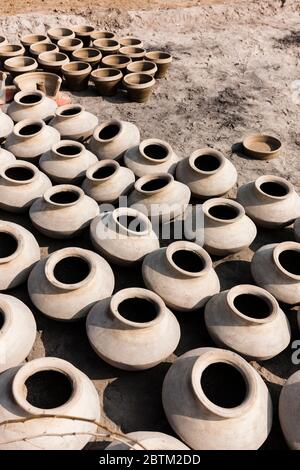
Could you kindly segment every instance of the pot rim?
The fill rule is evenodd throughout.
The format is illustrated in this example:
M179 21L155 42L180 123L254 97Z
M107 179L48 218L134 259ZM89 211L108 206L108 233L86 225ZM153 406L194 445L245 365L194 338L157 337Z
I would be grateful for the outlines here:
M85 196L85 194L83 190L79 187L74 185L68 184L58 184L60 185L53 186L47 189L43 196L44 201L45 201L52 206L54 206L58 208L62 208L71 207L79 203ZM76 200L70 203L57 203L52 201L50 197L59 192L70 192L77 193L78 197Z
M82 105L78 104L68 104L60 106L56 110L56 116L57 116L61 119L68 119L79 116L81 114L85 111L85 109ZM75 113L71 114L61 114L65 111L67 110L71 110L73 109L79 110Z
M0 169L0 176L7 181L8 181L16 185L24 185L32 183L36 178L38 175L40 171L35 165L29 162L25 161L16 160L9 163L4 166ZM33 174L33 175L30 179L26 180L18 180L11 178L10 177L6 175L6 171L11 168L26 168L31 170Z
M114 39L116 38L116 34L110 31L102 30L94 30L91 34L91 36L92 40L101 39ZM108 35L105 37L97 37L95 36L99 34L103 35L101 34Z
M39 42L31 44L29 49L30 53L34 55L35 57L39 56L41 52L35 50L37 49L34 47L42 44L48 45L46 46L52 48L52 50L44 51L45 52L59 52L59 49L57 45L51 42L45 43L47 42L40 41L42 42Z
M89 63L82 61L72 61L74 62L70 62L63 65L61 69L63 74L65 75L74 76L84 75L88 75L91 73L92 69L91 65ZM69 68L75 66L79 64L83 64L84 66L84 68L80 70L69 70Z
M60 49L69 50L73 50L74 47L78 46L82 47L83 46L83 42L78 38L74 37L75 38L67 37L63 37L65 38L61 38L57 43L57 45ZM67 42L75 42L75 45L67 44ZM74 50L76 50L75 48Z
M14 253L6 257L0 258L0 265L12 261L19 256L24 248L24 237L23 237L21 232L20 232L14 227L10 225L6 222L5 223L1 222L0 223L0 233L5 233L11 236L16 240L17 244L17 248ZM2 223L4 226L2 229ZM0 303L1 301L1 295L0 297ZM1 304L0 307L1 309Z
M109 51L118 50L120 49L120 45L118 41L116 39L104 38L100 38L93 41L93 47L97 50ZM106 42L106 45L103 43Z
M95 27L94 26L83 24L85 25L77 25L73 27L73 29L74 33L79 35L82 36L90 36L91 33L95 31Z
M102 62L103 64L110 66L106 68L115 68L114 65L116 64L111 64L109 63L107 64L107 60L110 60L118 58L123 59L125 61L120 64L119 62L117 65L121 66L120 65L124 66L124 68L126 67L132 62L130 57L120 54L112 54L104 57L103 56Z
M4 67L9 70L13 70L17 69L24 70L26 71L29 67L30 69L33 67L38 65L36 60L34 58L26 56L22 55L24 56L9 57L11 58L6 59L4 63ZM23 61L24 63L21 65L15 65L14 63L18 61ZM25 65L27 64L25 62L29 62L29 64Z
M294 274L288 271L282 266L280 262L279 257L282 252L291 250L292 251L296 251L300 253L300 243L292 241L285 241L287 242L282 242L278 244L273 248L272 257L277 269L283 274L290 278L295 280L299 282L300 280L300 275Z
M14 97L14 101L18 104L24 107L31 107L37 105L38 105L44 101L46 96L42 91L38 90L24 90L16 93ZM29 95L39 96L40 100L34 103L25 103L21 102L21 99L25 96Z
M85 151L86 150L83 144L80 142L69 139L66 139L55 142L51 148L51 153L53 153L61 158L68 159L76 158L82 155ZM80 151L74 155L70 155L59 152L59 148L64 147L69 147L69 146L73 147L77 147Z
M137 72L133 73L128 73L128 74L124 76L123 81L124 85L128 88L135 90L136 89L144 89L152 87L155 85L156 81L154 77L148 73L140 72ZM139 76L139 77L143 76L143 77L146 81L143 83L130 83L130 80L135 76Z
M294 187L293 186L290 182L283 178L279 176L267 175L263 175L259 177L254 181L254 187L258 194L276 201L280 201L285 199L289 197L294 191ZM279 185L283 187L287 190L286 194L282 196L277 196L271 195L265 192L261 189L261 185L264 183L274 183Z
M115 68L111 67L106 67L104 68L100 68L92 71L91 74L92 80L95 82L108 82L113 81L120 80L124 77L120 69ZM118 72L113 76L101 76L102 71L104 74L106 71L110 71L112 70ZM99 73L100 71L100 75L99 77Z
M138 210L126 207L119 207L111 212L111 216L114 222L121 230L127 234L132 235L136 237L140 237L148 235L152 230L152 226L151 222L147 216L139 211ZM122 216L130 216L134 217L143 223L144 223L147 228L140 232L135 231L128 228L121 223L118 218Z
M44 34L32 33L22 36L20 42L24 45L30 46L31 45L40 42L44 42L49 40L48 36ZM31 41L30 38L37 38L39 37L43 37L43 39L40 39Z
M141 177L135 182L134 186L135 190L142 194L149 196L152 195L157 194L162 191L166 189L171 183L175 181L173 175L169 174L171 173L158 172L150 175L145 175ZM155 190L149 191L141 189L143 185L150 181L155 179L159 179L167 181L167 184L161 188Z
M24 119L15 124L13 131L13 134L20 139L30 139L35 137L39 135L46 127L46 125L44 121L40 119ZM37 125L41 128L36 132L32 134L24 135L20 134L20 130L31 125Z
M0 44L0 57L3 56L7 56L7 54L12 54L12 58L15 55L21 55L25 53L25 48L21 45L19 44L8 43L4 44ZM9 48L10 47L16 48L13 51L5 50L5 48Z
M75 37L75 35L74 31L69 28L63 27L55 27L48 29L47 32L48 37L53 38L56 40L67 37ZM64 33L61 32L65 31L64 32Z
M124 130L124 126L123 121L116 119L110 119L97 126L94 130L93 135L93 137L96 141L104 143L109 143L116 139L116 138L120 136L121 132ZM115 125L119 127L119 129L117 133L112 137L108 139L103 139L99 137L99 133L106 127L110 126L111 125Z
M215 149L209 147L205 147L205 148L198 149L192 152L192 153L188 158L189 165L190 165L193 170L200 174L207 175L209 176L214 174L221 170L224 166L226 162L226 157L219 151ZM207 155L215 157L219 162L219 165L215 170L209 171L202 170L198 168L195 164L195 162L198 157L204 156Z
M143 157L144 158L149 161L153 162L157 164L163 163L167 161L171 158L173 151L171 145L167 142L160 139L154 138L150 138L144 140L140 142L139 147L139 151ZM163 148L167 153L166 157L160 159L156 159L148 156L145 152L145 148L152 145L155 145Z
M156 63L149 60L139 60L137 61L131 61L127 66L127 71L130 73L151 73L155 74L156 73L158 69ZM140 64L150 64L149 66L149 70L145 71L136 71L130 69L134 68L137 64L138 66ZM150 66L151 64L151 68Z
M159 64L163 64L172 62L172 56L171 54L164 51L154 50L152 51L150 51L146 52L145 56L150 60L151 60ZM155 58L155 54L157 56L159 53L159 55L162 54L166 56L162 58L156 57ZM151 58L152 56L152 60Z
M119 41L120 45L123 47L133 46L134 47L143 47L143 41L140 39L136 37L129 36L125 36L119 39ZM129 41L133 41L137 43L133 44L123 44L124 40L125 42Z
M217 222L221 224L230 224L235 223L242 219L246 215L244 207L236 201L228 198L219 197L217 198L211 198L206 201L202 204L202 208L204 215L208 218ZM237 213L236 217L229 219L224 219L218 218L210 214L209 210L216 206L223 206L232 207L236 209Z
M74 60L78 60L78 59L85 62L96 62L101 60L102 56L101 52L97 49L92 47L87 47L85 48L81 48L74 51L73 50L72 57L76 59ZM87 59L86 57L84 58L77 55L80 54L81 54L83 52L88 51L88 55ZM91 51L96 52L96 54L90 56L89 53Z
M165 253L166 259L169 264L175 271L188 277L194 278L198 278L203 276L207 274L213 267L211 258L204 248L199 245L195 243L182 240L178 240L173 242L167 246ZM178 251L189 251L194 253L202 260L203 264L203 269L199 271L195 272L187 271L179 267L173 260L173 255Z
M46 51L38 55L38 60L40 64L45 65L50 65L55 66L55 65L59 66L69 62L69 59L67 55L61 52L53 51ZM59 59L57 60L51 60L47 58L51 55L55 55L56 59ZM60 57L60 59L57 58Z
M120 54L130 57L136 58L137 57L144 57L146 53L146 51L143 47L137 46L121 46L119 50Z
M114 160L107 159L103 160L102 160L95 163L86 170L86 178L90 180L95 182L100 183L107 181L116 175L119 171L120 170L120 166L118 162ZM113 167L115 168L114 172L110 175L104 178L94 178L93 175L98 169L104 167Z

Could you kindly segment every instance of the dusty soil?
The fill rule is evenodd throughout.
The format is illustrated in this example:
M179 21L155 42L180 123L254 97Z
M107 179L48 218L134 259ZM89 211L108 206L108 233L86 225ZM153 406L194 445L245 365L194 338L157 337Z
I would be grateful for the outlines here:
M235 3L156 11L136 11L124 12L112 9L105 13L100 11L93 14L92 23L113 30L122 35L131 33L143 39L147 47L166 49L174 55L174 62L168 78L160 81L150 102L142 105L127 102L121 94L106 100L95 96L92 88L73 97L74 102L79 102L99 116L100 121L113 117L133 121L140 127L142 138L156 137L168 140L181 157L187 156L194 150L202 146L213 146L222 151L233 161L239 172L239 186L265 173L280 175L288 179L300 190L300 145L299 128L300 108L292 98L291 83L299 78L298 65L300 54L298 25L299 3L288 1L283 9L280 1L261 0ZM128 432L139 430L154 430L172 433L163 412L161 401L161 389L164 376L173 359L191 348L212 345L203 321L203 311L177 316L182 330L182 338L174 355L154 369L138 373L123 372L109 366L100 360L89 347L83 323L63 324L50 320L35 311L28 298L27 289L23 286L11 292L26 302L34 311L38 326L38 336L29 360L44 355L61 357L70 361L84 371L95 382L103 407L103 423L113 428ZM259 235L251 247L235 256L214 260L224 290L238 283L253 283L249 267L253 252L263 244L294 239L291 228L279 231L259 230ZM278 398L282 384L297 368L291 361L291 347L277 357L263 363L253 363L264 378L271 392L274 404L274 423L270 437L263 447L274 449L286 448L277 419ZM76 16L69 14L32 14L0 17L0 30L11 39L31 31L43 32L46 28L59 24L67 26L90 21L92 16L89 10L86 15ZM241 154L238 144L245 135L257 131L265 131L279 136L284 143L285 148L281 158L268 162L250 160ZM0 218L16 221L31 229L37 237L44 255L69 244L69 242L54 242L40 235L31 227L27 216L17 217L0 212ZM114 269L118 290L122 287L142 285L140 270ZM294 311L284 307L292 326L292 340L299 338ZM83 237L71 242L75 245L91 248L87 232ZM103 448L103 443L88 444L88 448ZM230 196L235 197L235 187ZM17 9L19 2L13 2ZM28 5L36 5L33 0ZM125 2L134 5L138 2Z

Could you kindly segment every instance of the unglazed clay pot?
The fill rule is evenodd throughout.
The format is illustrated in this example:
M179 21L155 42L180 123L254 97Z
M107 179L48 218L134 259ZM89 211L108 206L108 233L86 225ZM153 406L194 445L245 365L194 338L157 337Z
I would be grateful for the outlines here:
M38 59L38 57L41 53L48 52L59 52L59 50L58 46L52 43L48 43L38 42L39 43L32 44L29 49L30 54L36 59Z
M0 38L0 46L8 44L8 42L6 38L6 37L1 35Z
M123 77L122 71L114 68L104 68L100 69L97 69L91 72L91 78L94 83L96 89L99 94L103 96L113 96L117 91L119 85Z
M120 265L130 265L142 261L145 256L155 250L159 249L159 241L153 229L150 220L143 214L135 210L124 207L122 207L110 212L102 213L92 221L90 228L90 234L93 245L96 250L111 262Z
M158 69L157 73L155 75L156 78L161 78L165 77L168 71L172 61L172 57L169 53L158 51L150 51L145 54L145 59L153 62L157 65Z
M272 426L272 404L269 392L264 382L255 369L236 353L226 350L214 348L200 348L189 351L178 358L168 371L163 382L162 398L164 409L170 425L179 437L194 450L257 450L267 438Z
M153 91L155 84L155 80L150 74L144 73L128 73L123 79L123 84L127 92L128 97L131 101L142 102L146 102L150 97Z
M25 304L15 297L8 295L0 294L0 349L1 353L0 368L0 373L23 362L30 352L34 343L36 335L36 324L33 314Z
M107 159L120 159L128 149L134 146L139 145L140 141L140 134L139 130L135 124L125 121L121 121L116 119L112 119L101 124L95 128L90 143L90 148L93 153L97 155L98 158L102 160Z
M201 206L204 214L204 248L212 255L224 256L241 251L243 249L249 247L254 240L257 234L257 230L254 223L245 213L243 206L233 200L222 198L213 198L208 200Z
M294 229L295 237L296 241L300 243L300 218L296 220L294 225ZM1 162L1 158L0 156L0 160Z
M114 39L112 39L101 38L93 41L93 47L100 51L103 57L112 54L118 53L120 46L119 42Z
M131 58L132 61L138 61L143 60L144 57L146 53L146 50L143 48L139 46L124 46L120 48L119 53L128 57Z
M89 226L91 220L99 214L99 208L97 203L91 198L83 193L82 189L72 185L57 185L46 191L42 197L38 198L32 206L29 213L32 223L40 232L49 237L54 238L67 238L75 236L81 233L84 228Z
M83 43L84 48L85 47L87 47L90 45L91 39L91 33L94 32L95 28L93 26L87 25L79 25L72 28L75 33L76 38L80 39Z
M72 57L73 52L83 48L83 43L80 39L76 38L63 38L58 41L57 46L58 46L60 51L65 54L71 59Z
M45 71L52 73L61 74L61 70L62 66L68 63L69 63L69 59L67 55L63 53L59 52L42 52L38 57L38 61L39 63Z
M0 168L0 208L9 212L15 212L17 213L26 212L35 200L44 194L47 189L51 187L51 180L34 165L25 161L15 161L5 165Z
M47 31L47 34L51 41L52 42L56 44L60 39L65 38L74 38L75 36L75 34L71 29L67 28L55 27L57 28L52 28Z
M202 198L207 198L220 196L225 194L234 186L237 181L237 171L233 164L220 152L211 148L203 148L195 151L187 158L181 160L176 169L176 178L180 181L188 185L193 195Z
M13 130L14 126L14 124L11 118L0 109L0 143L2 143Z
M122 47L132 46L139 47L143 48L143 43L140 39L132 37L124 37L120 39L119 38L119 42Z
M237 194L237 199L244 207L246 212L258 226L269 228L280 228L291 224L300 214L300 199L292 184L283 178L276 176L266 175L258 178L254 181L240 187Z
M218 346L233 350L249 359L258 360L267 360L277 355L287 347L290 341L290 328L288 320L286 316L279 306L275 298L267 291L259 287L252 285L239 285L215 295L210 299L205 308L205 320L206 326L211 337Z
M37 43L50 43L50 39L45 35L41 34L29 34L22 36L20 41L26 51L26 53L29 52L30 46Z
M105 448L110 451L115 450L172 450L191 450L180 441L174 437L160 432L141 431L139 432L134 432L127 434L123 436L129 442L127 443L118 441L114 441Z
M268 291L280 301L292 305L300 303L300 243L294 242L284 242L277 244L271 244L263 246L254 254L251 264L251 271L254 279L257 284Z
M52 146L51 150L42 155L39 161L39 165L42 171L44 171L50 178L50 179L56 183L68 183L75 184L84 178L86 170L98 161L97 157L85 148L84 145L76 141L66 140L62 140Z
M82 185L82 188L86 194L96 200L99 204L104 203L116 203L120 196L126 195L134 185L135 179L133 172L127 168L120 166L118 162L114 160L102 160L89 167L86 173L86 177Z
M17 160L16 159L15 156L10 152L2 148L0 148L0 168L7 165L7 164L12 163Z
M72 140L83 141L87 139L92 135L94 130L98 123L98 118L90 112L87 112L83 106L76 104L71 104L58 107L56 111L56 116L51 120L50 125L56 129L60 134L62 139L68 139Z
M38 243L32 234L23 227L14 223L5 221L0 221L0 289L1 291L15 287L26 281L29 274L34 265L40 258L40 251ZM2 331L0 336L2 339Z
M5 144L5 148L14 154L16 158L35 162L41 155L49 150L52 146L52 145L60 140L60 134L56 129L45 124L44 120L38 119L24 119L15 125L11 134L7 138Z
M84 48L76 50L72 54L72 59L75 61L82 61L87 63L90 64L93 69L95 69L100 63L102 56L101 52L98 49L94 48Z
M146 73L154 77L157 71L157 67L155 63L150 61L142 60L138 60L140 61L131 62L127 67L127 73Z
M30 57L21 56L17 57L13 57L4 61L4 69L9 72L12 78L13 78L24 73L34 72L38 67L37 61L34 58Z
M0 45L0 63L3 68L3 66L5 61L10 58L19 56L23 56L25 53L25 49L22 45L16 44L12 44L8 44Z
M117 36L112 32L108 31L102 31L96 30L91 33L91 40L93 41L97 39L113 39Z
M98 301L109 298L112 294L114 287L114 275L108 263L99 255L89 250L75 247L67 247L53 253L36 264L29 277L28 282L28 289L30 297L34 305L44 314L56 320L67 321L77 320L86 316L91 307Z
M49 97L55 99L59 91L62 81L62 80L58 75L46 72L36 72L30 73L23 74L19 76L14 79L14 83L18 90L23 91L33 91L38 90L43 92Z
M139 146L133 147L127 150L124 156L124 162L126 166L132 170L137 177L141 177L146 175L150 175L161 172L174 174L177 163L180 160L172 148L170 144L165 141L159 139L151 138L142 141Z
M109 55L104 57L102 61L102 66L108 68L112 68L116 69L121 70L123 74L125 73L126 69L126 68L131 62L131 58L123 55L121 54L112 54L114 55Z
M153 292L140 288L127 288L118 292L111 297L96 303L88 315L86 323L87 334L91 345L95 351L104 361L117 368L128 370L144 370L155 366L167 358L177 347L180 337L180 326L175 316L165 305L161 298Z
M128 202L129 206L146 214L149 218L161 221L162 222L169 222L184 212L189 203L191 193L187 186L177 181L175 181L173 176L168 173L157 173L155 174L141 177L136 181L133 192L129 195Z
M100 418L100 407L98 394L92 382L85 374L68 362L59 358L45 357L28 362L21 366L10 369L0 375L0 385L3 392L0 404L0 421L13 421L4 426L0 436L0 450L81 450L91 438L92 433L97 432L97 423ZM40 419L30 419L26 422L18 421L20 419L32 418L35 416ZM42 419L41 415L51 415ZM67 418L61 419L62 415L71 418Z
M300 450L300 431L299 418L300 396L300 371L297 371L290 376L282 388L279 401L279 416L281 428L289 448L293 450Z
M62 73L65 79L67 85L70 90L77 91L83 90L87 88L91 71L92 71L92 67L88 63L82 62L72 62L62 66Z
M220 283L217 275L213 268L211 259L208 253L201 247L195 243L183 241L175 241L166 248L162 248L151 253L146 256L143 263L142 270L143 277L146 287L157 293L165 301L166 305L173 309L181 311L189 311L196 310L204 306L211 296L220 291Z
M7 111L8 115L12 118L14 122L18 122L28 118L36 120L43 120L47 122L54 117L57 106L56 102L52 99L47 96L41 91L22 91L17 93L14 97L14 101L9 105Z

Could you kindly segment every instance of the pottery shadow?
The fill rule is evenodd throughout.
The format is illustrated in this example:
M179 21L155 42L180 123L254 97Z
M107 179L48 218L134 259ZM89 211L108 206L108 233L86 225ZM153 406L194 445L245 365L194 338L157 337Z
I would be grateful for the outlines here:
M252 243L250 247L254 253L261 247L268 244L279 243L286 241L294 241L294 235L293 230L291 226L288 227L286 227L279 229L270 229L258 227L258 235Z
M226 260L218 264L215 268L215 270L219 278L221 286L221 291L229 289L237 285L244 284L255 284L255 283L251 274L250 265L252 264L248 261L240 260Z
M234 143L231 148L232 153L233 153L240 157L241 158L248 160L252 160L254 159L246 155L242 142L236 142L238 143Z
M207 331L204 319L204 308L202 308L193 312L174 312L175 315L180 325L181 333L181 337L178 345L174 353L176 356L180 356L186 352L196 348L207 347L215 347L215 346Z
M278 405L280 393L282 388L281 385L267 382L266 384L270 392L272 397L273 413L273 421L271 430L269 436L260 448L260 450L270 450L274 449L279 450L287 450L288 448L283 435L280 424L279 420L278 411Z

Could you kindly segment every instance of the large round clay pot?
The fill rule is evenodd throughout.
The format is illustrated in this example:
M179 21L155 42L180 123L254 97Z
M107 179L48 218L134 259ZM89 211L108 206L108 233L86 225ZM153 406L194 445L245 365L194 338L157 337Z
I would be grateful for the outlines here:
M74 321L86 316L91 307L98 301L110 297L114 288L114 275L108 263L100 256L92 251L74 247L68 247L52 253L47 258L43 258L34 268L30 274L28 281L28 289L31 300L37 309L46 315L54 319L64 321Z
M2 148L0 148L0 168L7 165L7 164L15 162L16 160L15 156L10 152Z
M25 161L15 161L0 167L0 208L9 212L26 212L37 198L41 197L48 188L52 187L50 179L33 164Z
M45 192L42 197L38 198L33 204L30 209L29 215L33 224L40 232L49 237L61 239L77 236L82 232L99 213L99 208L97 203L91 198L84 194L83 190L73 185L56 185Z
M14 223L5 221L0 221L0 290L3 291L17 286L26 281L29 274L36 262L40 260L40 248L34 236L27 230L23 227Z
M181 311L191 311L196 310L204 306L211 296L220 291L220 283L217 275L213 268L211 259L207 252L201 247L195 243L183 241L175 241L166 248L162 248L147 255L143 261L142 272L145 285L159 295L170 308Z
M300 242L300 218L298 218L295 222L294 226L294 230L295 238L297 242Z
M152 220L158 220L162 222L170 222L175 218L183 214L189 203L191 193L188 187L184 184L174 180L174 177L168 173L156 173L156 174L145 176L138 179L135 184L134 189L129 196L128 201L129 206L144 213Z
M269 175L264 175L251 182L240 187L237 194L237 200L243 205L248 216L259 226L269 228L279 228L292 224L296 218L300 216L300 199L293 186L290 182L281 177Z
M60 358L44 357L28 362L21 366L9 369L0 375L0 384L2 392L0 403L0 421L14 421L5 425L0 436L0 450L81 450L91 438L92 433L97 433L97 423L100 418L100 407L98 394L91 380L82 372L70 363ZM38 419L28 419L25 423L19 420L35 417ZM64 416L73 418L61 418ZM40 415L51 415L46 417Z
M14 126L14 124L11 118L0 109L0 144L2 143L13 130Z
M114 441L109 444L105 449L111 451L114 450L162 450L190 450L187 446L180 441L174 437L161 432L143 431L137 432L132 432L123 436L129 442L127 443L118 441Z
M83 144L79 142L70 140L62 140L52 146L51 150L42 155L39 161L39 166L51 179L53 181L57 183L68 183L72 184L77 183L84 178L87 169L98 161L97 157L85 148Z
M272 426L272 404L269 392L264 382L255 369L236 353L226 350L214 348L200 348L189 351L178 358L168 371L163 384L162 399L165 412L169 422L176 434L189 446L195 450L257 450L267 438Z
M297 371L290 376L282 388L279 401L279 416L281 428L286 441L290 449L295 450L300 450L300 429L299 418L300 396L300 371Z
M62 139L66 139L82 141L86 140L92 135L94 130L98 123L98 118L90 112L85 111L84 106L71 104L58 107L56 111L56 116L51 120L50 125L54 127L60 134Z
M142 261L147 254L159 248L159 241L153 229L150 220L143 214L135 210L124 207L122 207L110 212L102 213L92 221L90 228L90 234L92 242L96 250L111 262L120 265L130 265Z
M210 335L218 346L233 350L238 353L250 359L261 360L267 360L277 355L285 349L289 344L291 335L289 323L286 316L279 306L275 298L267 291L259 287L252 285L239 285L215 295L210 299L205 308L205 320L206 326Z
M27 306L17 298L9 295L0 294L0 373L23 362L30 352L34 343L36 335L36 324L33 314Z
M90 148L92 152L96 154L99 159L120 159L128 149L134 146L139 145L140 141L140 134L139 130L135 124L125 121L121 121L116 119L112 119L103 123L95 128L90 143Z
M95 352L105 361L117 368L128 370L144 370L155 366L171 355L176 348L180 338L180 326L174 314L168 310L160 297L153 292L140 288L129 288L119 291L110 298L97 302L88 315L86 325L88 338Z
M161 172L174 174L176 166L179 160L178 156L174 152L170 144L160 139L146 139L139 144L141 145L133 147L126 151L124 158L125 165L132 170L137 177L141 177L146 175L150 175Z
M14 122L18 122L28 118L36 120L43 120L47 122L54 117L57 106L56 102L52 99L48 97L42 92L37 90L31 91L21 91L17 93L14 97L14 101L9 105L7 111L8 115L12 118Z
M86 177L82 185L82 188L86 194L93 198L99 203L116 203L121 196L125 196L133 187L135 180L133 172L129 169L120 165L116 160L101 160L88 168L86 172Z
M200 198L208 198L221 196L227 193L237 182L237 172L235 166L220 152L211 148L203 148L195 151L187 158L181 160L177 166L176 173L176 178L180 181L188 185L193 195Z
M39 119L24 119L15 125L11 134L7 138L5 144L5 148L13 153L17 158L34 162L38 160L40 156L51 148L53 144L60 140L60 135L58 131L52 127L46 125L44 121Z

